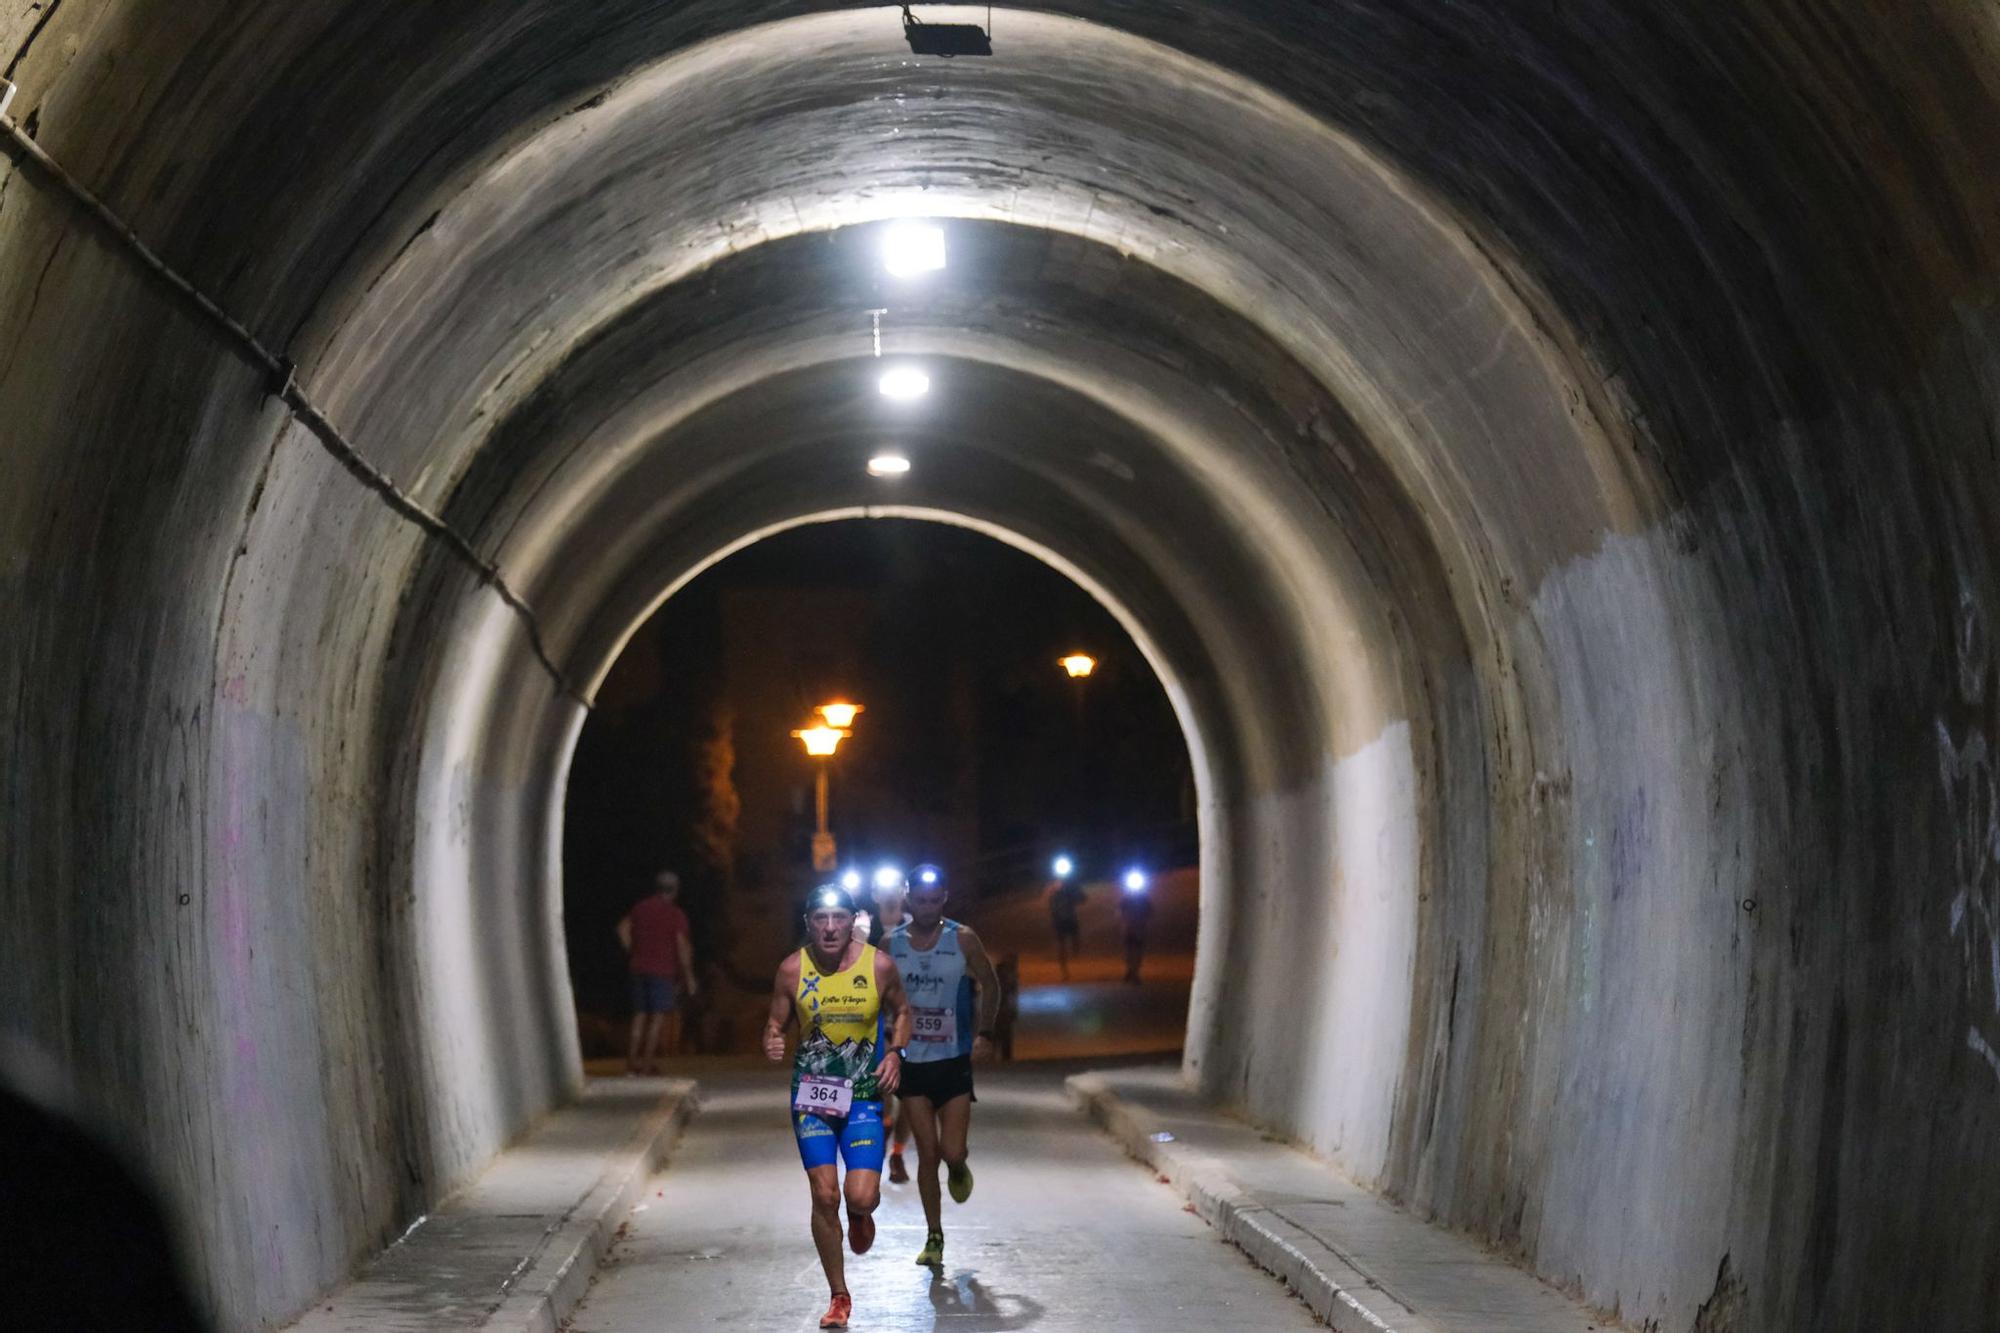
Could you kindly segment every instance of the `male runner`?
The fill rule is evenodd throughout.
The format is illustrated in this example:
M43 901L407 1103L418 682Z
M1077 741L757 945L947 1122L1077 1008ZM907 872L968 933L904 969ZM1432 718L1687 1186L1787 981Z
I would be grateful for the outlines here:
M871 892L876 911L872 914L862 910L856 916L855 933L879 947L887 934L910 919L906 904L911 882L910 877L898 876L891 880L878 876L872 885ZM902 1184L909 1180L904 1154L909 1138L908 1120L898 1114L898 1102L893 1094L885 1094L883 1101L884 1132L889 1138L888 1178L891 1183ZM920 867L921 871L937 875L936 867Z
M858 1256L873 1244L884 1149L879 1098L896 1089L912 1017L896 966L872 946L853 937L854 902L845 889L833 884L814 890L807 912L808 944L778 965L764 1039L765 1054L775 1062L784 1058L786 1026L796 1017L800 1032L792 1079L792 1117L812 1199L811 1230L832 1297L820 1328L846 1328L852 1313L852 1299L845 1285L839 1212L843 1194L836 1157L847 1166L844 1194L849 1218L848 1240Z
M933 867L921 867L911 875L910 921L886 937L886 945L910 998L914 1030L901 1075L902 1109L918 1146L918 1188L927 1220L927 1239L916 1263L942 1267L944 1244L937 1170L941 1159L947 1169L949 1192L956 1203L965 1203L973 1189L973 1175L966 1161L973 1092L972 1060L989 1058L1000 995L998 980L984 946L972 930L943 916L947 893L943 875Z

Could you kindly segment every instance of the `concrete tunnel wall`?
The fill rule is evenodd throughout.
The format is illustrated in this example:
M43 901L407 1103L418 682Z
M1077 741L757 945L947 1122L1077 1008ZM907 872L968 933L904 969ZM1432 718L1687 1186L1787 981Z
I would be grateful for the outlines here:
M887 351L931 360L945 394L899 429L926 460L898 504L986 525L1069 565L1128 617L1170 688L1201 766L1206 906L1188 1065L1205 1085L1430 1217L1474 1232L1599 1305L1661 1328L1987 1328L2000 1293L2000 815L1993 782L1996 444L1995 32L1978 5L1758 4L1690 14L1604 0L1550 7L1072 3L998 14L993 60L913 61L889 11L783 3L490 4L461 15L376 3L65 2L0 8L14 117L168 260L300 365L300 382L371 462L475 545L531 608L556 681L495 592L327 454L246 362L15 154L0 184L0 437L6 834L0 868L0 1018L51 1048L175 1197L208 1301L228 1328L281 1323L575 1085L554 871L562 772L587 690L646 607L714 552L772 526L876 503L855 465L884 426L867 391L855 224L911 210L960 218L966 255L927 296L891 299Z

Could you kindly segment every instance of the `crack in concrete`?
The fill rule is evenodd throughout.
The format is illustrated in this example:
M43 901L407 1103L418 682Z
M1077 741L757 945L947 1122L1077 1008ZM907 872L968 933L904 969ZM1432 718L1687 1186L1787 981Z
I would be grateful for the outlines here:
M15 335L4 357L0 357L0 367L11 367L28 333L32 317L39 303L44 285L68 235L63 232L58 235L38 276L25 307L15 321L16 329Z
M17 70L62 4L64 0L51 0L47 8L43 11L26 38L21 44L1 77L13 80Z
M246 505L239 535L230 559L219 601L210 655L211 671L220 671L223 634L228 621L229 603L238 569L248 550L249 535L280 446L296 419L287 411L274 434ZM218 690L225 683L218 679L212 683Z

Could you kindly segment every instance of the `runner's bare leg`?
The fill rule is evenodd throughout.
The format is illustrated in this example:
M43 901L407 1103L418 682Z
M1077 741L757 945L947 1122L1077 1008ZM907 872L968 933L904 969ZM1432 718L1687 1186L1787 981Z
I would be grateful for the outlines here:
M842 1192L836 1165L808 1167L807 1175L812 1201L811 1227L814 1243L831 1291L836 1294L845 1292L843 1238L840 1215Z
M938 1171L941 1159L937 1115L929 1099L905 1096L902 1101L903 1115L907 1120L916 1145L918 1156L916 1175L920 1196L929 1232L942 1233L940 1185Z

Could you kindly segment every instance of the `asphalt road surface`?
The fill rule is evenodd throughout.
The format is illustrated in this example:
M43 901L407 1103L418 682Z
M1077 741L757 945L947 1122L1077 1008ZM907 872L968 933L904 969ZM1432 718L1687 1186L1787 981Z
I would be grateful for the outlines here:
M1126 1156L1067 1105L1055 1066L984 1067L971 1141L976 1193L963 1207L946 1200L947 1262L941 1276L913 1263L925 1230L915 1185L885 1186L875 1246L865 1258L848 1257L847 1281L855 1300L854 1329L891 1331L1088 1330L1093 1333L1195 1329L1282 1330L1317 1327L1307 1308L1183 1207L1179 1196ZM809 1237L807 1191L786 1118L785 1073L771 1070L703 1073L703 1108L665 1170L656 1175L568 1328L575 1333L625 1333L694 1329L815 1330L828 1295Z

